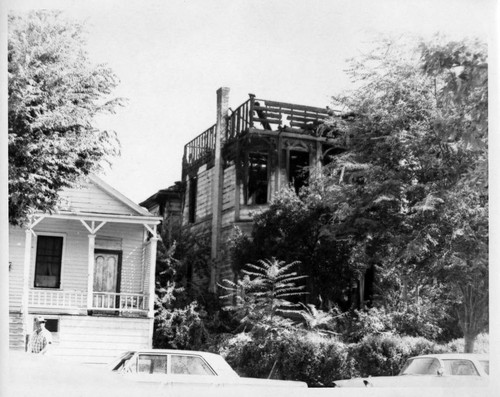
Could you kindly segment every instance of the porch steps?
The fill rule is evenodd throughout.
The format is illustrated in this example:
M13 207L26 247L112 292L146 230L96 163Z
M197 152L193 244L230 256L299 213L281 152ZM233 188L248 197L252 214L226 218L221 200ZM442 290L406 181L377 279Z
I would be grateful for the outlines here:
M21 313L17 312L9 312L9 348L15 350L24 350L25 346L23 330L23 325Z

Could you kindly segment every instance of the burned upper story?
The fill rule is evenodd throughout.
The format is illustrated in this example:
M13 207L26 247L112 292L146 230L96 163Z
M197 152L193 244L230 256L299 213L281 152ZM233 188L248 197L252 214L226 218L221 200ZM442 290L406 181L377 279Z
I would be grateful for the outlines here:
M221 158L224 169L235 166L235 184L238 190L236 199L240 205L265 205L275 192L286 185L292 185L297 191L307 182L310 166L321 166L328 162L332 155L344 151L346 143L339 124L353 116L331 109L293 104L257 98L251 93L248 100L234 110L229 109L225 115L225 127L221 132ZM185 145L183 161L183 180L191 193L187 207L191 207L190 222L194 222L195 215L194 210L198 175L201 169L209 169L214 165L216 144L216 124Z

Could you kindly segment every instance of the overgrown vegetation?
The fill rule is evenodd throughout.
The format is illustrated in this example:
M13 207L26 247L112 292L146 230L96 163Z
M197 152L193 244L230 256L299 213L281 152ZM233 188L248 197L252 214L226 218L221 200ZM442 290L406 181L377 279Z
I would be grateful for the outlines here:
M474 344L480 334L488 330L488 248L487 123L487 55L483 44L475 42L445 42L438 38L432 42L422 44L385 42L371 53L351 61L349 72L358 87L333 99L355 116L347 120L331 120L338 130L337 142L346 149L332 157L321 173L315 172L298 196L291 190L284 189L273 199L268 209L255 217L251 237L236 231L231 242L231 259L237 279L224 281L220 299L213 297L203 304L160 306L157 326L176 328L175 332L164 332L164 347L197 336L188 345L222 353L241 375L302 380L313 386L329 386L336 379L362 375L395 375L409 356L434 352L487 350L487 336L482 336L478 347ZM208 306L211 314L205 315Z

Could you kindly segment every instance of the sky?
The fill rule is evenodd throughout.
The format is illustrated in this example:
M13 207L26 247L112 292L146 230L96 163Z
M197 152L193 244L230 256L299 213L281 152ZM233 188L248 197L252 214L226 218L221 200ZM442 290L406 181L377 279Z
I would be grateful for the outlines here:
M126 1L122 0L79 1L71 0L19 0L8 3L11 9L51 8L64 10L65 15L85 22L88 33L88 50L92 63L107 63L122 80L114 95L127 98L127 105L115 114L99 119L100 127L116 131L121 143L121 157L114 160L112 169L101 175L106 182L137 203L180 180L183 150L185 144L214 124L216 120L216 90L222 86L230 88L230 107L235 108L248 99L248 94L253 93L259 98L322 107L330 105L332 96L349 87L350 83L345 72L346 60L368 50L378 35L411 33L429 36L439 31L453 38L476 36L488 40L494 29L496 0L349 0L296 0L213 0Z

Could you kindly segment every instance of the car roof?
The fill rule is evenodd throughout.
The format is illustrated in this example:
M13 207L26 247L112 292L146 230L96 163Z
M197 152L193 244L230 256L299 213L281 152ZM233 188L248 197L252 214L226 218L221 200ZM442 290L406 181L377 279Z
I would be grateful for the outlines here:
M125 353L132 352L137 353L135 352L144 353L154 353L175 354L192 354L204 356L218 356L220 355L214 353L201 351L188 350L168 349L130 349L123 352Z

